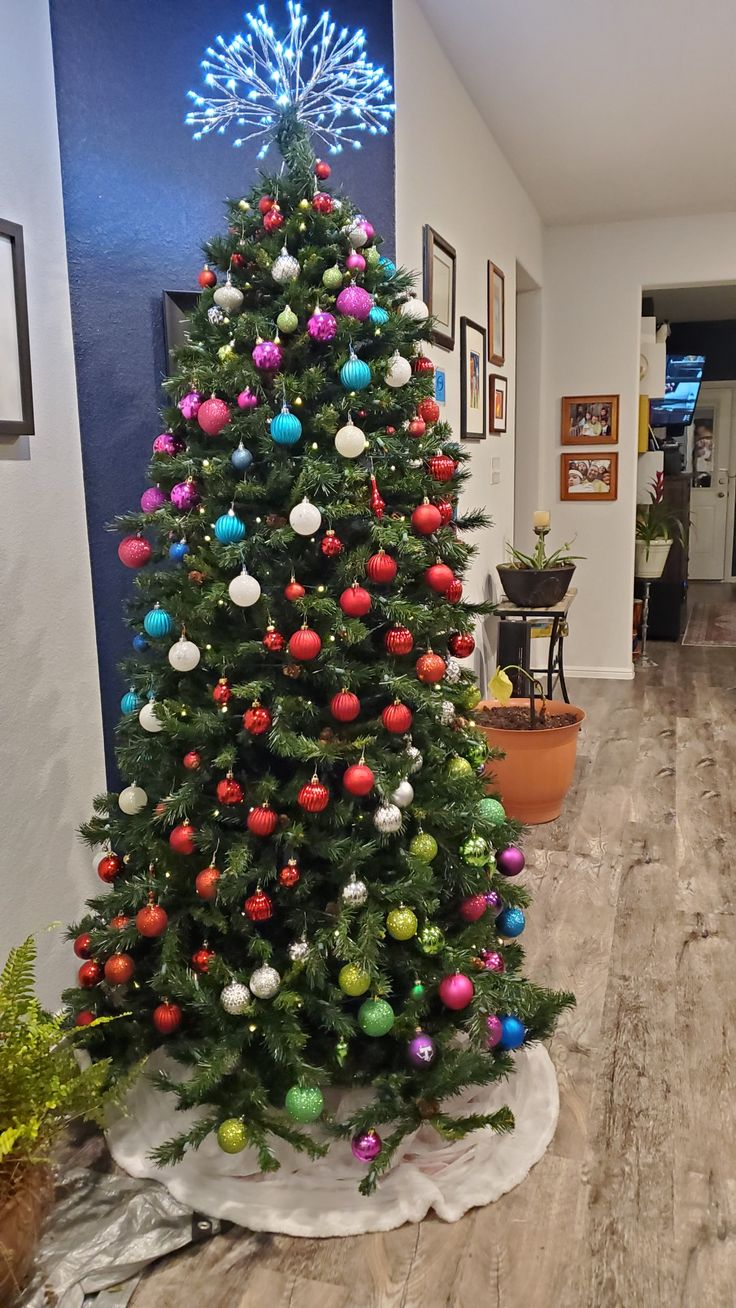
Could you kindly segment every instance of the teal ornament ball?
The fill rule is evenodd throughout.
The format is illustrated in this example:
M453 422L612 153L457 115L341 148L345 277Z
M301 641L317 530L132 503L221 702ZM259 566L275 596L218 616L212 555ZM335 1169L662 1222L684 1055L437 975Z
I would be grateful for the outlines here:
M363 1032L372 1037L380 1037L388 1033L394 1025L395 1016L390 1004L384 1000L379 998L364 1002L358 1012L358 1022Z
M344 388L349 391L358 391L364 389L370 384L372 377L371 369L368 364L351 353L351 356L343 366L340 372L340 379Z
M506 814L501 802L491 797L486 797L480 801L478 808L479 815L485 822L497 825L504 823L506 820Z
M375 325L384 325L389 319L389 314L387 310L381 306L374 304L369 313L369 320Z
M381 256L378 262L378 266L382 269L385 280L390 280L395 274L397 270L396 265L392 260L385 256Z
M147 613L144 619L143 625L146 632L149 636L155 639L160 639L170 634L173 629L173 621L169 613L164 610L157 605Z
M298 417L285 406L281 412L272 419L270 425L270 433L274 443L284 446L292 446L298 442L302 434L302 424Z
M461 857L466 864L479 867L488 862L491 849L484 837L476 834L471 834L462 843L459 851Z
M227 1119L219 1126L217 1134L217 1141L220 1148L224 1153L233 1154L241 1152L248 1144L245 1124L239 1119Z
M237 543L243 540L246 534L246 526L231 508L227 514L222 515L216 520L214 529L217 540L225 544Z
M141 705L141 700L135 691L132 688L123 695L120 701L120 709L123 714L131 714L137 711Z
M495 925L497 933L503 937L514 938L522 934L525 928L525 915L522 909L517 907L506 907L496 918Z
M308 1087L292 1086L287 1093L285 1101L286 1112L295 1121L302 1124L312 1123L320 1117L324 1107L324 1099L321 1090L315 1087Z

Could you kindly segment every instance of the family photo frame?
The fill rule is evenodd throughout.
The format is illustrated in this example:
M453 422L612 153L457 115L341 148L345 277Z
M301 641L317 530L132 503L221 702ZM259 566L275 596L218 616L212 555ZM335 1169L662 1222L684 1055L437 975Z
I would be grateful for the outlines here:
M568 501L599 502L615 501L617 497L618 453L610 453L561 454L560 499Z
M596 396L568 396L562 398L561 419L561 444L566 445L596 445L609 444L614 445L618 443L618 421L619 395L598 395Z

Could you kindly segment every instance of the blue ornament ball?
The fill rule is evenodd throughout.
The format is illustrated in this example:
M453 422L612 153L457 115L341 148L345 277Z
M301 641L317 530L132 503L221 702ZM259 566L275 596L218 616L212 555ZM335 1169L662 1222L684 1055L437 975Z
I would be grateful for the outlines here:
M245 471L250 467L253 462L253 456L250 450L245 447L241 443L233 452L231 456L231 465L238 471Z
M183 540L178 542L174 542L169 549L169 555L171 559L177 562L181 562L185 558L189 551L189 547L187 542Z
M394 276L396 272L396 265L392 260L385 256L382 256L379 260L378 266L382 269L385 279L388 280Z
M387 310L381 306L374 304L370 311L369 316L370 321L375 325L384 325L389 319L389 314Z
M246 528L244 522L231 510L226 514L221 515L215 523L215 534L218 541L226 544L237 543L243 540L246 534Z
M170 615L163 609L156 607L148 612L145 617L143 625L146 632L149 636L156 639L162 638L170 634L173 629L173 621Z
M515 907L505 907L496 919L496 928L499 935L509 938L517 937L522 933L525 927L525 915L522 909Z
M526 1027L520 1019L512 1015L500 1015L502 1032L500 1040L496 1046L497 1050L513 1050L518 1048L524 1043L527 1033Z
M366 388L371 383L372 375L369 365L355 356L351 356L340 370L340 379L344 388L349 391L358 391Z
M149 649L149 643L142 634L138 633L133 637L132 644L136 652L142 653Z
M287 409L284 409L272 419L270 425L270 433L273 440L277 445L290 446L298 442L302 434L302 424L298 417Z
M132 688L123 695L120 701L120 709L123 714L127 715L135 712L140 708L141 701L136 692Z

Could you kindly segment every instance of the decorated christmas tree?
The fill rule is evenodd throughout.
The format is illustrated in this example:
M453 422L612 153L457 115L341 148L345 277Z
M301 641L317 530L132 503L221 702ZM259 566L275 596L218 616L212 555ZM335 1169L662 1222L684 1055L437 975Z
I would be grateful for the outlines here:
M293 4L290 31L280 43L260 13L248 34L208 52L207 98L197 97L191 117L201 135L238 121L279 148L284 164L228 205L227 233L209 242L187 344L179 349L140 511L119 518L121 562L138 573L129 607L135 657L126 665L117 754L125 788L99 798L82 834L98 853L97 871L106 888L70 932L83 965L67 999L78 1024L122 1010L121 1020L89 1031L89 1049L123 1071L164 1042L184 1075L158 1074L183 1107L208 1106L199 1123L157 1150L160 1161L173 1162L214 1132L225 1152L255 1147L263 1169L274 1168L274 1137L318 1155L334 1136L349 1136L369 1191L407 1133L427 1118L444 1138L512 1125L509 1112L459 1117L443 1105L455 1092L505 1077L513 1068L512 1050L549 1035L568 996L539 988L521 975L525 891L515 878L525 866L515 828L484 788L485 740L466 715L481 698L468 664L476 618L490 608L464 600L462 579L472 553L465 536L486 523L483 513L458 510L468 454L454 442L433 395L433 365L421 349L432 327L410 277L383 254L370 221L330 188L330 166L314 157L312 139L338 153L344 141L388 127L390 84L364 57L362 34L335 33L325 17L313 29ZM369 1104L338 1125L324 1102L329 1088L370 1087Z

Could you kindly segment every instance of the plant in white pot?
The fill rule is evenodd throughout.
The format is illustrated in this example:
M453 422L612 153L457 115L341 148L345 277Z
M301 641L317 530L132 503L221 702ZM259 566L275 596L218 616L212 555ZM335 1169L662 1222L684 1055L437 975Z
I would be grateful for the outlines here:
M635 573L638 578L657 579L662 575L673 541L685 542L685 525L675 512L663 503L664 487L664 473L658 472L650 483L650 504L638 506L636 520L636 544Z

